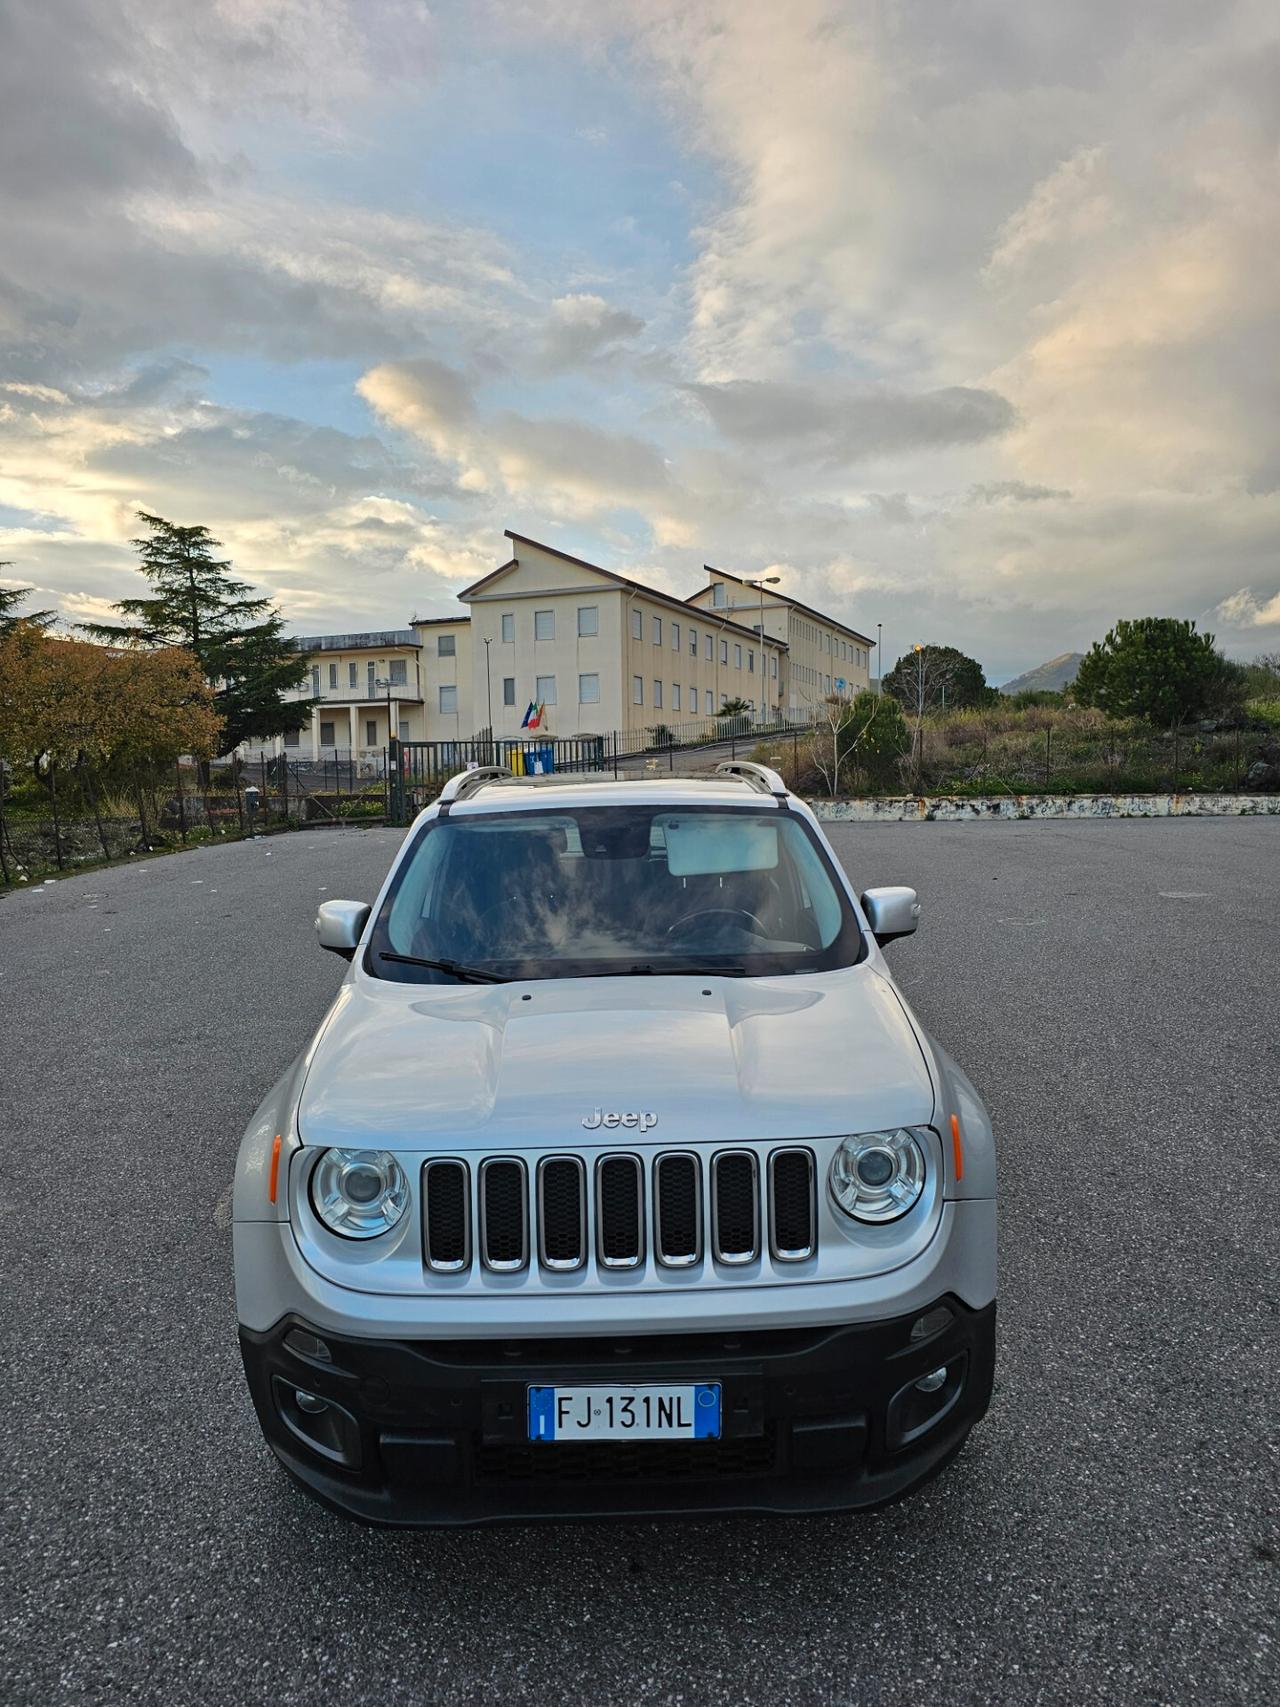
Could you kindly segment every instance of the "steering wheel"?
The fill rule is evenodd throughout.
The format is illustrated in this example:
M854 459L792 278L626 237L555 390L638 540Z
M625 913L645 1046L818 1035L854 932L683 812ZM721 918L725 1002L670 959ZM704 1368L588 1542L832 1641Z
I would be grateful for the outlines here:
M756 915L744 908L723 907L701 909L685 915L668 928L666 935L670 937L683 932L700 920L715 919L747 921L747 929L757 936L767 936L766 928Z

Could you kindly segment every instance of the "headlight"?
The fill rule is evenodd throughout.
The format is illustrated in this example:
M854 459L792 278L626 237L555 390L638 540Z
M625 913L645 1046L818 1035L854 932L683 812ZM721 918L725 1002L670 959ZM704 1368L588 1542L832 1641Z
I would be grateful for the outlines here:
M385 1151L326 1149L314 1168L311 1181L311 1198L316 1214L327 1228L345 1237L359 1239L373 1238L392 1229L400 1220L408 1206L409 1188L405 1173L393 1155Z
M843 1139L832 1160L829 1179L831 1194L838 1207L855 1219L873 1224L895 1220L908 1212L918 1200L924 1187L926 1160L920 1141L907 1129L851 1136Z

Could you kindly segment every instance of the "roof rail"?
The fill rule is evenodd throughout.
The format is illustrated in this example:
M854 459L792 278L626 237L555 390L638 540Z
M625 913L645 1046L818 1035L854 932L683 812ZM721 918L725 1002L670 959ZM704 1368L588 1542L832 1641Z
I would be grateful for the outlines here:
M739 778L758 792L772 795L779 800L786 800L789 791L779 773L768 767L753 762L732 760L719 763L716 767L716 774Z
M456 774L446 782L438 797L438 803L443 810L463 799L477 788L491 782L516 780L511 769L496 765L481 765Z

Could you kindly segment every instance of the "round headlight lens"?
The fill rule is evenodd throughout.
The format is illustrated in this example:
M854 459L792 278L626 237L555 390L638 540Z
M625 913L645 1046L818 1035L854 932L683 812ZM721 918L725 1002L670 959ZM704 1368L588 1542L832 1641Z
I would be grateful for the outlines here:
M314 1168L311 1183L312 1204L319 1219L329 1230L348 1238L364 1239L375 1237L392 1229L404 1215L409 1199L408 1179L395 1157L389 1152L341 1149L326 1149Z
M909 1212L923 1191L926 1165L924 1149L909 1130L900 1130L860 1135L843 1139L833 1158L830 1171L830 1192L838 1207L853 1218L870 1223L890 1222Z

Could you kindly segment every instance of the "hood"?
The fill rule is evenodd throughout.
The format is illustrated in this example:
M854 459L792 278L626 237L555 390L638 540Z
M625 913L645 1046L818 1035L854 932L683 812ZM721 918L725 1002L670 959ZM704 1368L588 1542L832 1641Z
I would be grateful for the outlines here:
M662 1145L817 1137L930 1120L935 1096L919 1040L889 979L866 964L821 975L750 980L703 977L555 980L487 986L436 986L357 978L345 984L312 1051L298 1114L301 1137L308 1144L417 1149L448 1147L457 1151L604 1143ZM644 1130L582 1126L599 1112L657 1116Z

